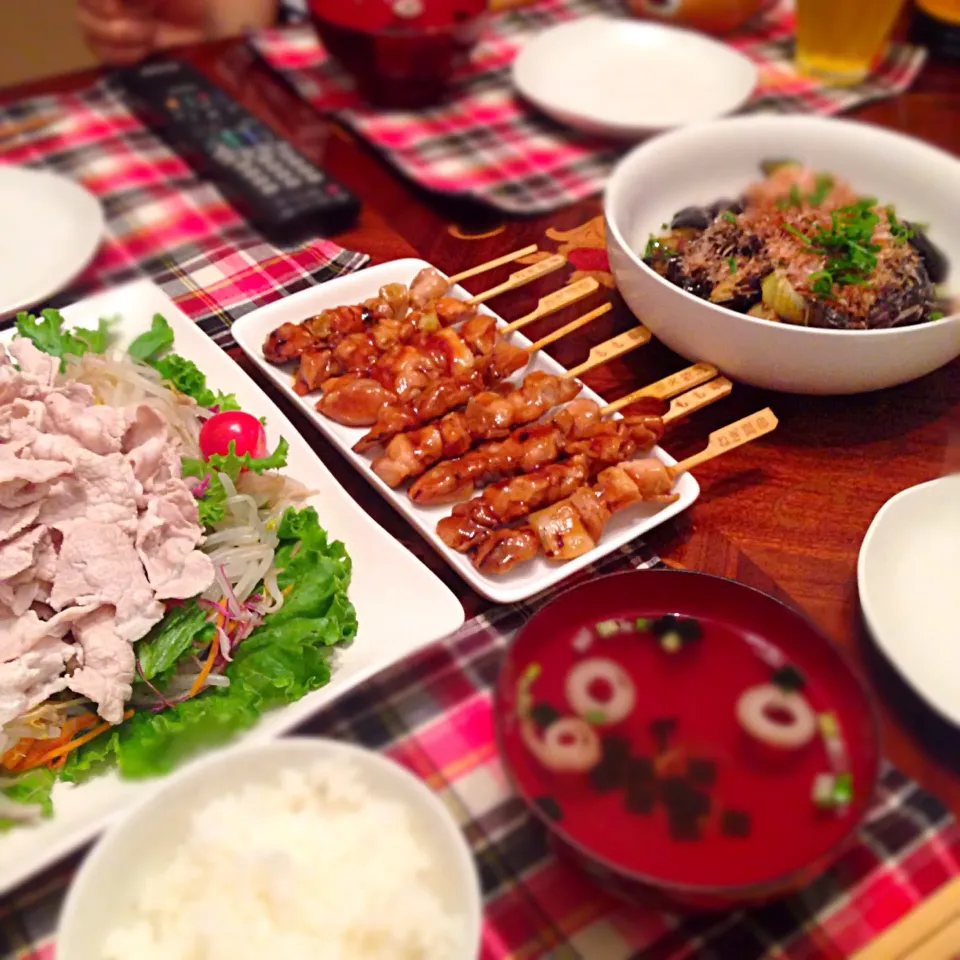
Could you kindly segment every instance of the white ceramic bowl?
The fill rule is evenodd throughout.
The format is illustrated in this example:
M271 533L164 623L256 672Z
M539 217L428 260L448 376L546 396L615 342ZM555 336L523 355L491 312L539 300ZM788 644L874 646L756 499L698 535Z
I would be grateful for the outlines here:
M682 208L740 194L746 185L760 177L759 162L771 158L794 158L845 179L860 193L894 204L901 217L929 225L928 236L947 255L952 269L946 285L953 296L960 290L960 162L946 153L908 137L865 124L826 118L755 116L723 120L687 127L650 140L625 156L612 175L605 194L606 237L611 266L621 293L633 312L669 347L688 359L713 362L729 377L761 387L804 394L851 394L887 387L919 378L960 356L960 314L900 330L838 331L775 323L739 314L700 299L671 284L641 261L648 238Z
M370 789L407 803L423 840L432 853L446 907L464 916L462 948L456 960L475 960L479 956L482 915L479 881L467 841L441 800L428 787L398 764L376 753L352 745L321 738L288 738L227 750L191 764L161 783L157 791L109 829L81 866L67 895L58 933L57 960L100 960L104 939L113 928L127 919L142 877L169 857L171 844L187 834L192 810L228 791L276 777L282 769L306 768L326 759L350 759ZM376 858L376 844L373 840L370 857Z
M957 627L960 622L960 475L950 475L906 489L887 501L872 521L861 547L858 563L858 586L862 610L871 634L888 659L923 699L944 717L960 727L960 668L957 664Z

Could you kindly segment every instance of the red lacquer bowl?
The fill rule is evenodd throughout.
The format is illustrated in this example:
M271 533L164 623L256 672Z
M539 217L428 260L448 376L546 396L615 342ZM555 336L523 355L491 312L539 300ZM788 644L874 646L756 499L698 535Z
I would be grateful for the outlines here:
M881 754L878 714L867 688L841 651L805 618L772 597L728 579L677 571L634 571L599 578L563 593L533 616L508 648L496 687L495 722L500 756L514 788L548 829L558 853L573 861L616 896L668 908L727 909L763 902L793 891L814 879L845 849L870 806L878 780ZM744 730L736 714L743 692L772 684L801 684L799 693L816 718L816 733L806 744L789 750L775 749ZM825 775L836 784L853 782L852 796L839 808L825 809L813 801L813 785ZM579 758L577 769L562 769L553 753L544 761L546 747Z
M311 14L320 38L329 51L353 76L361 93L371 104L396 109L406 109L427 106L442 100L457 69L479 37L487 0L309 0Z

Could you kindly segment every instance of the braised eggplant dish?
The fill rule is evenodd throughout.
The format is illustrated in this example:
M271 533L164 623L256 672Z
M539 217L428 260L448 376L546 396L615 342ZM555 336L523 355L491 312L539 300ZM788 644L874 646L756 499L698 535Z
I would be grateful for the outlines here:
M689 207L679 211L661 235L651 235L643 260L665 279L694 295L737 312L772 321L843 330L872 330L898 327L936 320L951 310L936 289L946 278L949 263L930 241L920 225L899 218L893 206L881 204L874 198L858 196L847 182L794 161L767 161L762 166L765 178L751 185L738 200L720 200L705 207Z

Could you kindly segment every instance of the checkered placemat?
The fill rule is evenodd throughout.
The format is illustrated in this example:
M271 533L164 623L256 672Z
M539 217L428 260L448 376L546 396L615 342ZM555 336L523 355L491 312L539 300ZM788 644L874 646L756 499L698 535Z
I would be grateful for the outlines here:
M47 120L48 124L21 135L0 153L0 162L27 165L63 174L84 185L102 201L107 221L107 236L91 266L56 301L57 305L69 303L100 288L146 276L159 283L187 314L224 347L230 345L229 324L246 312L283 295L361 267L368 258L321 239L284 249L274 247L252 229L212 184L199 179L190 167L140 122L109 82L103 81L77 94L37 97L0 110L0 126Z
M457 633L367 683L318 715L302 732L352 741L389 754L427 782L445 801L473 847L486 900L482 960L756 960L838 960L848 957L960 871L960 828L939 802L890 765L885 767L876 803L853 845L829 871L794 896L748 912L677 916L616 902L552 854L545 833L507 786L494 744L491 693L505 645L536 609L538 602L499 608L464 625ZM54 960L53 932L73 863L43 875L0 906L0 956L25 960ZM650 566L658 562L641 548L625 549L603 563L603 570Z
M492 16L483 37L456 81L448 104L420 112L380 112L360 106L348 76L324 52L310 27L267 30L251 36L252 47L308 101L323 110L333 113L377 149L405 176L431 190L470 196L508 212L528 214L551 211L600 191L622 148L562 127L529 107L516 96L510 81L510 65L522 45L543 28L587 14L628 15L623 0L538 0L532 4ZM831 114L907 90L925 60L924 49L894 44L869 81L848 88L831 88L798 74L792 66L793 11L790 2L778 2L746 31L727 39L760 67L760 84L748 110Z

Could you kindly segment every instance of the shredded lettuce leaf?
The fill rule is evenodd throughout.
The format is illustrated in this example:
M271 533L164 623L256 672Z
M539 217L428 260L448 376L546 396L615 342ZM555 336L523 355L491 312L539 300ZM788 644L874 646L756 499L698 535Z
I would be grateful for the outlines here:
M214 391L207 387L205 374L191 361L177 354L170 354L148 361L177 391L193 398L201 407L218 407L220 411L241 409L234 394L226 394L219 391Z
M112 321L105 318L100 319L96 329L77 327L67 331L64 326L65 322L60 312L54 309L44 309L39 317L25 311L18 313L15 322L17 331L20 336L31 340L41 351L61 359L61 370L65 368L65 356L70 355L78 357L88 352L103 353L109 345Z
M9 799L25 805L36 805L40 807L44 817L52 816L53 808L51 793L57 777L56 771L46 768L37 768L19 775L14 783L2 789L2 794ZM20 826L23 822L15 819L0 817L0 832Z
M170 608L162 620L153 627L148 634L139 641L135 648L141 671L146 679L163 683L165 679L163 675L170 672L186 651L197 641L207 642L212 639L215 630L213 625L207 622L208 613L197 602L195 598L181 605Z
M109 734L69 754L62 776L70 780L82 780L113 760L124 777L136 778L165 773L200 748L221 743L254 724L266 709L295 701L330 681L330 655L336 645L352 640L357 630L356 612L347 594L351 576L351 561L341 541L329 542L313 508L287 509L277 529L282 544L277 553L278 584L289 591L280 610L265 617L263 623L233 651L233 661L224 669L231 685L212 689L162 712L139 711Z
M127 350L128 354L135 359L148 362L163 353L173 345L174 335L172 328L163 316L158 313L153 316L150 330L140 335L132 341Z

